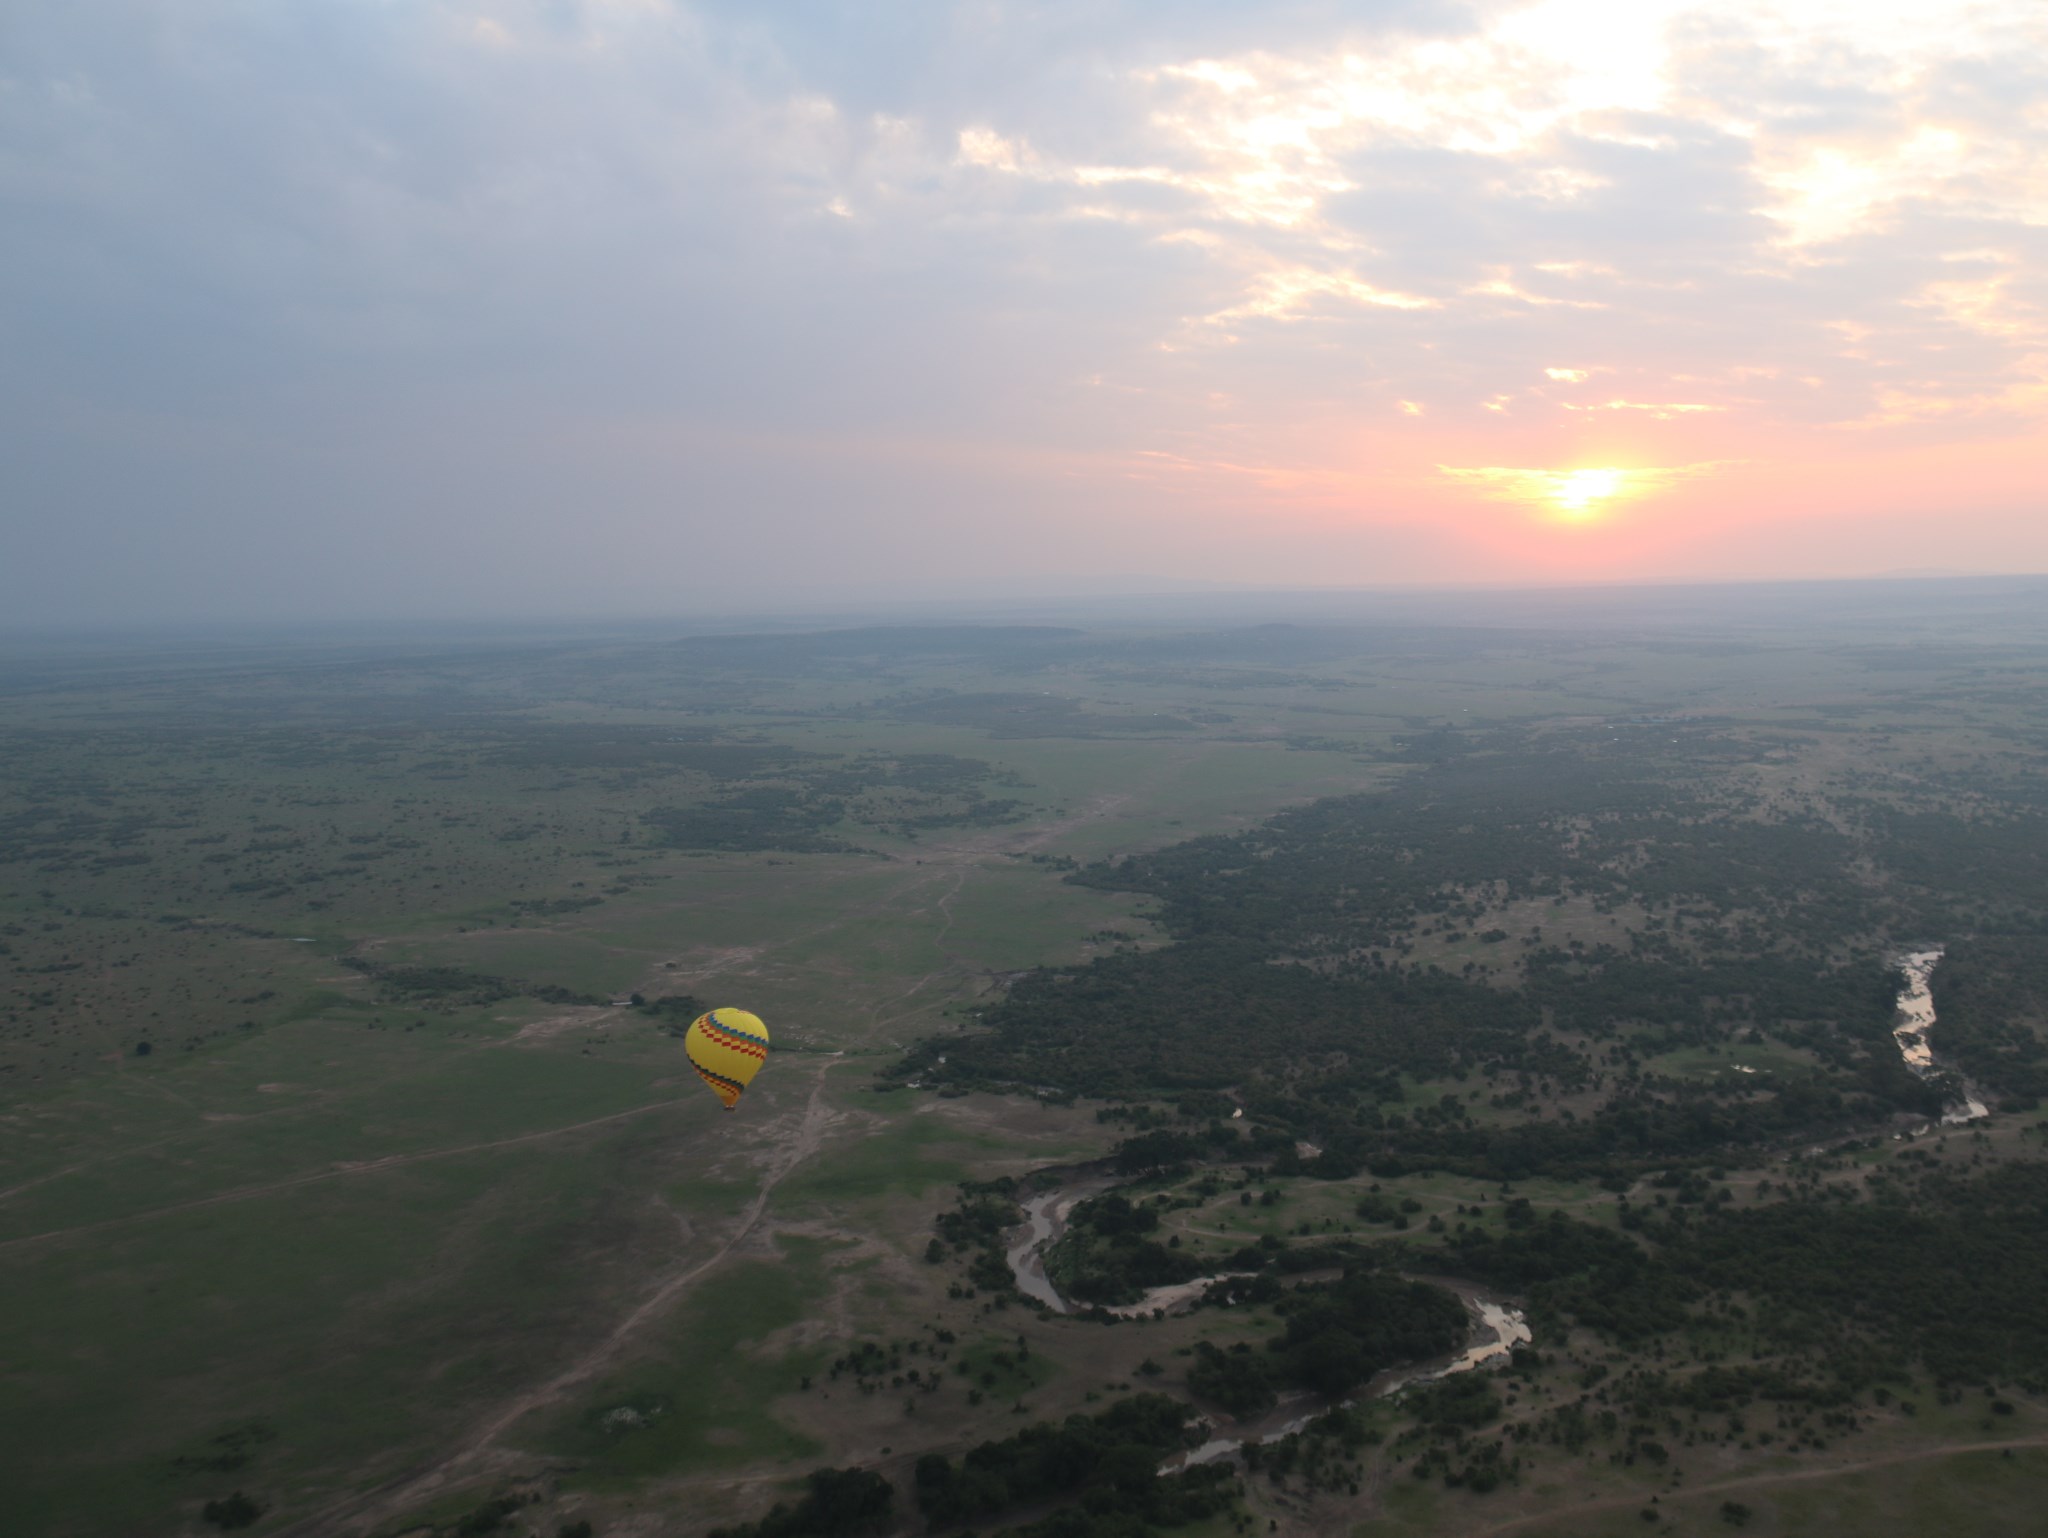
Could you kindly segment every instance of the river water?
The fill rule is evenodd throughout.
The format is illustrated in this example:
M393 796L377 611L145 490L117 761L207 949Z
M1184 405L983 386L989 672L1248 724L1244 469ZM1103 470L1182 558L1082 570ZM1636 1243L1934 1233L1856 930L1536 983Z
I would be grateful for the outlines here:
M1897 1000L1898 1018L1892 1033L1907 1067L1923 1080L1938 1072L1938 1066L1928 1039L1937 1018L1931 991L1931 977L1946 951L1941 947L1907 953L1896 961L1907 982ZM1966 1084L1959 1099L1946 1106L1940 1119L1944 1125L1960 1124L1989 1115L1988 1108L1976 1099Z
M1382 1371L1345 1405L1398 1393L1405 1389L1508 1359L1514 1347L1534 1339L1521 1310L1460 1280L1433 1277L1427 1279L1459 1295L1472 1319L1472 1333L1464 1350L1438 1360ZM1063 1233L1074 1207L1082 1200L1113 1188L1120 1182L1101 1170L1076 1171L1078 1178L1020 1202L1026 1221L1013 1233L1005 1255L1020 1292L1062 1315L1072 1311L1044 1271L1043 1252ZM1333 1406L1317 1395L1298 1393L1286 1396L1265 1415L1233 1427L1234 1436L1214 1438L1161 1466L1162 1474L1231 1455L1247 1444L1273 1442L1299 1431ZM1221 1273L1151 1290L1138 1303L1107 1310L1123 1318L1191 1304L1211 1283L1244 1273Z
M1448 1357L1386 1370L1369 1380L1359 1393L1341 1402L1342 1408L1397 1394L1409 1388L1508 1360L1515 1346L1529 1343L1534 1339L1522 1311L1461 1281L1443 1278L1427 1279L1459 1295L1473 1321L1473 1334L1465 1349ZM1270 1444L1305 1429L1310 1423L1336 1406L1315 1395L1295 1392L1262 1416L1232 1427L1233 1435L1213 1438L1162 1465L1163 1474L1237 1454L1247 1444Z
M1064 1231L1069 1216L1078 1202L1107 1190L1117 1182L1107 1173L1082 1173L1077 1179L1021 1201L1027 1219L1006 1249L1006 1259L1020 1292L1062 1315L1072 1311L1054 1287L1044 1271L1043 1253Z

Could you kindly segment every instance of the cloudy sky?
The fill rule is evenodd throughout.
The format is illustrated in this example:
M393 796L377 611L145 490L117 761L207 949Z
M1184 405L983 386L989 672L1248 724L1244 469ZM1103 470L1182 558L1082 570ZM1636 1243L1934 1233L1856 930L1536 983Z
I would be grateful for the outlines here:
M1914 569L2048 571L2048 6L2028 0L1578 0L1229 5L1218 0L703 0L11 0L0 12L0 609L12 619L646 613L914 594L1063 592L1129 580L1314 585L1852 575Z

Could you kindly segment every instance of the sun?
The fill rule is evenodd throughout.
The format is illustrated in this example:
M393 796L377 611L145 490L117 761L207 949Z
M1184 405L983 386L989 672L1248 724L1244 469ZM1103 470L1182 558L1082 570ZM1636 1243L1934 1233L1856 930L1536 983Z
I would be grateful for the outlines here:
M1622 491L1627 478L1623 470L1609 467L1577 469L1558 475L1548 494L1565 521L1586 522L1597 518L1604 510L1604 505Z
M1603 527L1619 509L1659 495L1673 487L1741 461L1728 460L1665 466L1592 466L1566 469L1504 466L1462 467L1438 464L1439 474L1474 489L1481 496L1518 505L1528 514L1555 527L1591 530Z

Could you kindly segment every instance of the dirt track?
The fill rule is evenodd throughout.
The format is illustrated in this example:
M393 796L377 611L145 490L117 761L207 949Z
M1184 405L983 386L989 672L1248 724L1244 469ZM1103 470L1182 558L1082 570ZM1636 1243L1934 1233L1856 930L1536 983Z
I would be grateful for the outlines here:
M282 1530L283 1538L338 1538L371 1530L491 1465L501 1437L520 1421L558 1402L611 1364L643 1326L670 1308L698 1281L725 1261L756 1230L779 1183L819 1150L832 1117L824 1102L825 1077L841 1058L821 1061L794 1136L762 1140L774 1150L759 1186L737 1225L714 1253L661 1280L598 1343L543 1382L496 1407L442 1457L404 1471L372 1489ZM1036 847L1071 825L1112 810L1123 798L1104 796L1080 814L1021 838L995 834L932 849L898 894L898 899L939 883L945 888L935 902L942 940L954 924L952 906L968 875L966 867L1004 849ZM315 1180L390 1167L399 1162L499 1146L490 1144L376 1161L348 1170L335 1170L201 1200L189 1206L236 1199ZM883 1013L920 992L941 973L929 973L873 1008L868 1030L878 1033L902 1015ZM680 975L697 982L759 956L761 947L725 953ZM503 1141L520 1142L576 1129L564 1128Z
M823 1103L825 1076L839 1059L821 1062L794 1135L771 1143L776 1152L738 1225L713 1254L664 1279L598 1342L551 1378L498 1407L468 1433L456 1447L434 1463L408 1470L370 1491L282 1530L283 1538L323 1538L366 1531L420 1503L490 1460L499 1437L521 1420L562 1400L570 1391L599 1373L646 1323L661 1314L701 1278L725 1261L755 1230L777 1185L819 1149L832 1116Z
M769 1155L757 1190L716 1251L654 1281L653 1285L603 1337L547 1379L493 1407L448 1450L281 1530L285 1538L345 1538L374 1530L443 1493L484 1475L510 1472L516 1457L498 1443L518 1423L564 1400L619 1358L642 1328L668 1310L756 1233L777 1185L819 1150L833 1117L824 1100L826 1076L841 1059L822 1060L793 1134L771 1137L759 1129ZM1105 795L1074 816L1024 834L996 832L929 849L891 898L892 906L937 890L936 899L914 912L935 916L941 942L954 926L954 903L970 874L969 867L1004 851L1035 848L1072 826L1112 811L1124 798ZM319 1171L96 1223L8 1241L12 1245L33 1244L155 1216L261 1196L307 1184L548 1138L685 1102L672 1099L576 1124L489 1142L388 1157ZM917 978L870 1009L866 1032L878 1040L895 1021L917 1012L900 1008L948 971L946 966ZM771 946L730 950L674 975L694 983L756 960ZM781 937L781 945L839 927L835 919L804 935ZM968 966L964 958L951 957L951 965Z

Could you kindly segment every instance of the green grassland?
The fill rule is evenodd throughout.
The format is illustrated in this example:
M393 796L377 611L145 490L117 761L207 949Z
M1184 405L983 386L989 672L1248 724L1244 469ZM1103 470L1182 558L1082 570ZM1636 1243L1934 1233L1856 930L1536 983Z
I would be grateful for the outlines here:
M689 1310L650 1340L645 1356L614 1378L593 1385L576 1411L541 1432L545 1444L582 1463L581 1481L594 1489L628 1487L651 1475L693 1472L806 1457L821 1450L818 1444L782 1424L773 1414L775 1401L820 1368L827 1353L821 1344L780 1351L763 1348L767 1338L804 1320L825 1296L832 1244L786 1234L775 1257L737 1261L702 1284ZM629 1418L618 1413L623 1407L639 1412Z
M421 1519L449 1522L526 1470L567 1513L754 1517L807 1466L862 1463L909 1491L911 1462L1099 1403L1112 1383L1177 1390L1195 1340L1250 1341L1275 1325L1263 1310L1101 1326L948 1294L960 1271L922 1258L955 1185L1099 1155L1125 1133L1057 1094L878 1092L873 1074L921 1039L964 1037L1017 973L1164 945L1152 897L1064 881L1075 866L1249 828L1286 806L1404 783L1454 743L1504 729L1647 735L1640 714L1707 716L1793 745L1744 772L1776 804L1855 791L1881 801L1928 774L2006 784L2048 739L2028 657L1773 631L1718 643L1577 632L1201 633L1197 628L777 650L778 639L131 657L118 668L0 658L0 1435L11 1450L6 1528L28 1535L202 1534L201 1506L239 1488L267 1508L255 1533L397 1532ZM1274 1206L1240 1206L1235 1187L1166 1216L1192 1253L1221 1255L1263 1234L1398 1237L1355 1213L1368 1187L1419 1204L1402 1242L1445 1230L1504 1231L1495 1184L1426 1171L1343 1181L1277 1180ZM768 1019L782 1051L732 1116L701 1090L657 1017L610 1001L634 994L748 1006ZM1473 1531L1480 1497L1408 1483L1321 1508L1252 1485L1249 1509L1292 1530ZM1872 1522L1950 1504L1993 1532L2040 1463L1918 1463ZM1643 1052L1644 1071L1683 1079L1810 1066L1780 1043ZM863 1393L828 1370L857 1341L895 1342L941 1386ZM1864 1485L1755 1493L1753 1531L1800 1531ZM1525 1180L1516 1193L1611 1227L1615 1195L1584 1182ZM1644 917L1582 903L1543 917L1545 940L1594 943ZM1525 948L1417 930L1413 954L1454 972ZM1486 1104L1471 1116L1503 1127L1559 1110L1561 1091L1508 1110ZM1415 1105L1481 1084L1433 1079L1403 1086ZM1661 1499L1704 1531L1707 1496ZM1559 1510L1608 1477L1564 1475ZM1966 1442L1980 1432L1927 1420L1915 1435ZM1994 1156L2025 1152L2009 1125Z
M717 794L716 776L636 770L511 763L522 729L472 730L440 713L376 726L268 724L256 735L165 732L152 719L266 685L238 673L135 688L86 729L65 697L29 700L12 764L40 863L6 866L11 1007L0 1291L6 1302L6 1434L40 1475L15 1489L11 1522L30 1532L174 1531L228 1484L257 1486L282 1520L390 1475L556 1362L590 1349L645 1276L707 1259L760 1189L760 1164L830 1058L794 1056L728 1120L686 1075L674 1041L610 996L690 992L759 1009L789 1045L860 1055L911 1041L1010 972L1149 932L1129 901L1067 886L1033 852L1091 854L1115 807L1142 797L1144 816L1237 826L1297 797L1365 782L1363 765L1274 743L1220 743L1154 762L1130 740L1020 740L1000 759L975 727L748 718L736 730L810 755L973 754L1018 780L1026 816L991 828L849 829L847 854L662 850L639 819L659 805ZM805 1346L740 1377L719 1316L739 1299L765 1330L800 1321L823 1283L798 1281L788 1233L767 1259L734 1259L707 1275L672 1320L627 1352L618 1392L668 1393L691 1410L593 1452L568 1429L541 1439L585 1460L597 1483L802 1456L820 1444L774 1419L770 1391L823 1347ZM831 1085L844 1145L795 1169L776 1205L799 1225L919 1201L994 1162L1099 1148L1081 1120L1054 1140L916 1115L918 1096L871 1096L855 1071ZM542 985L590 1002L396 990L342 959ZM237 1468L179 1471L177 1459L243 1421L268 1433ZM712 1401L678 1391L694 1376L723 1385ZM607 717L539 701L552 721ZM571 756L552 732L527 759Z
M1642 1515L1649 1502L1606 1503L1562 1521L1533 1521L1495 1530L1525 1538L1610 1538L1647 1532L1753 1533L1775 1538L1825 1532L1851 1532L1876 1538L1940 1532L1998 1533L2026 1531L2038 1521L2040 1492L2048 1475L2048 1451L2038 1447L1939 1452L1837 1474L1799 1469L1710 1484L1693 1491L1659 1494L1652 1522ZM1376 1538L1409 1530L1392 1523L1368 1523L1356 1530L1358 1538Z

